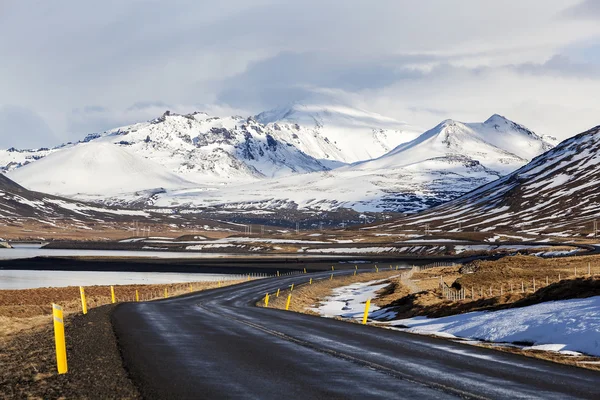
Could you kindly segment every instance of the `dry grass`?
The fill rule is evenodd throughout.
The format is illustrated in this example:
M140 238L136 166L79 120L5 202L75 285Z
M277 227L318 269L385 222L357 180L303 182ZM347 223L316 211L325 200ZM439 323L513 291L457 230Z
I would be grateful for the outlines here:
M508 293L520 293L522 287L525 293L531 293L538 289L563 280L595 276L600 278L600 256L587 256L563 258L543 259L538 257L524 256L506 257L496 261L481 261L473 263L475 273L462 275L456 282L460 286L466 288L468 292L473 288L475 298L482 297L481 292L486 297Z
M60 304L68 315L82 312L82 306L80 296L79 287L64 287L62 288L44 288L17 290L0 290L0 341L25 330L35 330L47 322L52 311L51 307L52 303ZM169 297L187 293L191 290L200 291L237 283L239 281L225 281L221 282L203 282L168 284L142 285L114 285L117 302L130 301L135 301L135 292L138 290L140 301L164 298L165 288ZM111 303L110 286L90 286L85 288L86 297L88 309Z
M307 275L307 282L300 285L296 285L291 293L292 297L289 310L296 312L317 314L307 309L314 306L320 301L331 294L334 288L348 285L359 282L366 282L388 278L398 275L400 271L381 270L380 272L364 273L348 276L334 276L333 279L325 279L313 281L313 283L309 284L310 275ZM279 297L275 297L275 293L270 293L269 308L285 309L288 294L290 294L290 290L286 287L280 291ZM256 305L264 307L264 301L259 301ZM378 301L374 299L374 304Z

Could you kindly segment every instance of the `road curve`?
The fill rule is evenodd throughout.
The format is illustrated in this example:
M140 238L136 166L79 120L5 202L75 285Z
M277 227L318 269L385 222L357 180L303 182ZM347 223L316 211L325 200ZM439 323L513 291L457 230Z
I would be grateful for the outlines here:
M198 399L202 398L293 399L414 398L541 399L600 398L600 373L434 338L285 311L255 307L254 303L268 292L308 281L307 275L270 278L164 300L142 303L123 303L114 310L112 320L125 365L146 399ZM329 277L329 273L310 274L313 279Z

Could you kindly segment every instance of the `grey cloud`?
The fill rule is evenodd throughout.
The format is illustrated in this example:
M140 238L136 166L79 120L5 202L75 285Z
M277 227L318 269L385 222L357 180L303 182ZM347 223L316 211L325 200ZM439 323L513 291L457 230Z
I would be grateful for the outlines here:
M15 147L16 148L36 148L56 144L58 140L52 130L41 116L34 111L23 107L11 105L0 106L0 146L3 148Z
M600 18L600 1L596 0L585 0L580 3L565 10L562 14L568 18L589 19L596 19Z
M167 103L160 101L139 101L127 108L127 111L142 110L150 108L164 108L165 110L171 107Z

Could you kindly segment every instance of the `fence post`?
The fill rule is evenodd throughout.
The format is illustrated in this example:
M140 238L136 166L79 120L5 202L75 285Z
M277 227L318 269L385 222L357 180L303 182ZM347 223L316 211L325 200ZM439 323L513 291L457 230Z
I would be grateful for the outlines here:
M85 294L84 289L81 285L80 288L80 293L82 305L82 311L84 315L87 314L87 305L86 298Z
M362 322L363 325L367 323L368 316L369 312L371 298L367 299L365 306L365 309Z
M53 317L55 338L55 342L57 365L57 369L59 374L67 373L68 370L67 363L66 344L65 339L64 326L63 311L62 307L56 304L52 304L53 312Z

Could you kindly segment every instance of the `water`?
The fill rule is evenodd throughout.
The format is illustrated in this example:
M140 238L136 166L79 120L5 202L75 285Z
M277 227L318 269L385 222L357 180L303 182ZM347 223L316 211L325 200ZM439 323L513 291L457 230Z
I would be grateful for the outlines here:
M83 286L104 285L151 284L219 281L246 279L246 275L226 274L152 272L118 272L96 271L49 271L27 270L0 270L0 290L7 289L25 289L47 287Z
M230 258L246 258L254 255L250 254L217 253L185 252L133 250L97 250L75 249L49 249L41 248L41 245L21 244L19 245L14 245L12 249L0 248L0 259L6 260L13 259L19 259L39 257L111 257L120 258L124 257L145 258L181 259L208 258L221 258L225 257ZM309 258L313 257L326 258L342 258L339 256L294 254L294 258ZM257 254L258 257L281 257L281 254Z

